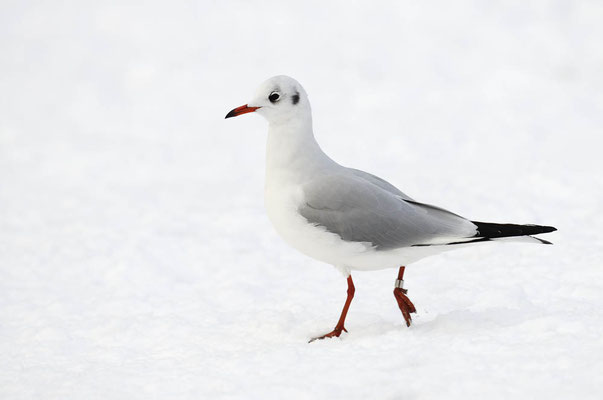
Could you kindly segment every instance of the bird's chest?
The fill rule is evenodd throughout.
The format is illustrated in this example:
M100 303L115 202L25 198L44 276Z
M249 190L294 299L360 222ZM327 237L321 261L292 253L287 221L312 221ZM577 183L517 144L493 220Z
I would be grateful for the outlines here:
M300 207L305 201L303 186L299 184L292 184L290 180L272 176L266 180L265 195L265 205L269 219L281 237L291 246L310 257L338 266L349 264L346 259L348 254L357 254L366 251L366 246L360 243L354 244L344 243L339 235L329 232L323 227L309 223L298 211Z
M286 175L273 174L266 180L265 195L265 207L269 218L279 235L291 246L305 254L318 259L325 260L323 253L331 251L324 247L332 246L333 235L322 228L309 223L299 212L300 205L305 201L303 186Z
M271 222L279 234L288 242L294 240L296 236L300 235L307 222L297 211L304 200L303 190L301 185L292 183L286 176L278 175L267 175L264 197L264 201L267 214Z

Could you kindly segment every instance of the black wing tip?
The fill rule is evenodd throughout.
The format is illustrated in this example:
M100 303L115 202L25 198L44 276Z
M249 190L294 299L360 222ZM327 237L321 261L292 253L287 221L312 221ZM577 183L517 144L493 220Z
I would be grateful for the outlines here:
M476 221L472 221L477 227L478 232L475 237L481 237L496 238L518 236L528 236L553 232L558 230L555 227L530 224L521 225L517 224L507 224L489 223Z
M543 244L548 245L553 245L553 243L549 241L539 238L535 237L532 237L535 239L539 241Z
M552 226L545 226L530 224L526 224L528 225L519 225L522 226L533 228L540 230L539 234L540 233L548 233L556 231L558 229Z
M557 231L557 228L550 226L545 226L545 227L547 230L547 232L545 233Z

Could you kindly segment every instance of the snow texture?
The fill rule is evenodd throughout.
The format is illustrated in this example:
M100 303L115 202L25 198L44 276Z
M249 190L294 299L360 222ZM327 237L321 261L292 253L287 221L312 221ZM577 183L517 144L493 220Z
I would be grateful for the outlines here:
M603 397L603 212L603 136L603 3L595 1L486 1L294 2L36 2L8 0L0 9L0 399L422 399L445 398L599 399ZM560 230L546 236L555 246L492 243L428 258L407 268L405 281L418 313L407 330L392 294L396 270L355 273L356 293L346 324L349 332L340 338L307 344L309 338L332 330L345 299L346 283L334 268L304 257L285 245L270 226L262 206L266 122L254 114L224 121L225 113L249 100L260 81L277 74L288 74L303 83L312 101L317 140L336 161L386 178L418 201L434 204L479 221L549 224Z

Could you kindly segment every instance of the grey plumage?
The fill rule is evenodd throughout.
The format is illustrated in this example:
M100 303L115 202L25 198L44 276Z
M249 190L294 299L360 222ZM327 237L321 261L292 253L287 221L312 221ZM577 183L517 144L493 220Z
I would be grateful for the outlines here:
M305 201L299 208L300 214L310 222L340 236L344 241L359 242L369 242L378 250L387 250L424 244L445 243L452 240L474 237L477 231L476 227L471 221L440 208L415 202L386 181L361 171L349 169L343 173L327 175L314 180L303 186Z
M406 200L413 200L410 196L406 195L393 185L383 179L371 174L361 170L350 168L345 168L350 172L355 175L395 195L397 195Z

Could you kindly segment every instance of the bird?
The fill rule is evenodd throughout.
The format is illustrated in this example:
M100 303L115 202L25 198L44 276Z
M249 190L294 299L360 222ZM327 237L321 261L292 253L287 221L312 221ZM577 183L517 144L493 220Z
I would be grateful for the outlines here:
M510 239L546 244L552 244L533 235L557 231L551 226L481 222L473 221L439 207L416 201L385 180L364 171L340 165L328 156L318 144L313 133L312 112L307 92L295 79L280 74L264 81L249 102L228 112L226 119L249 113L259 114L268 121L264 198L266 213L277 232L289 245L311 258L330 264L340 271L347 280L347 296L340 317L333 330L309 341L337 337L346 331L345 320L355 292L351 271L370 271L396 267L398 273L394 286L394 296L406 325L410 327L416 308L407 295L403 278L406 266L423 258L450 250L486 242Z

